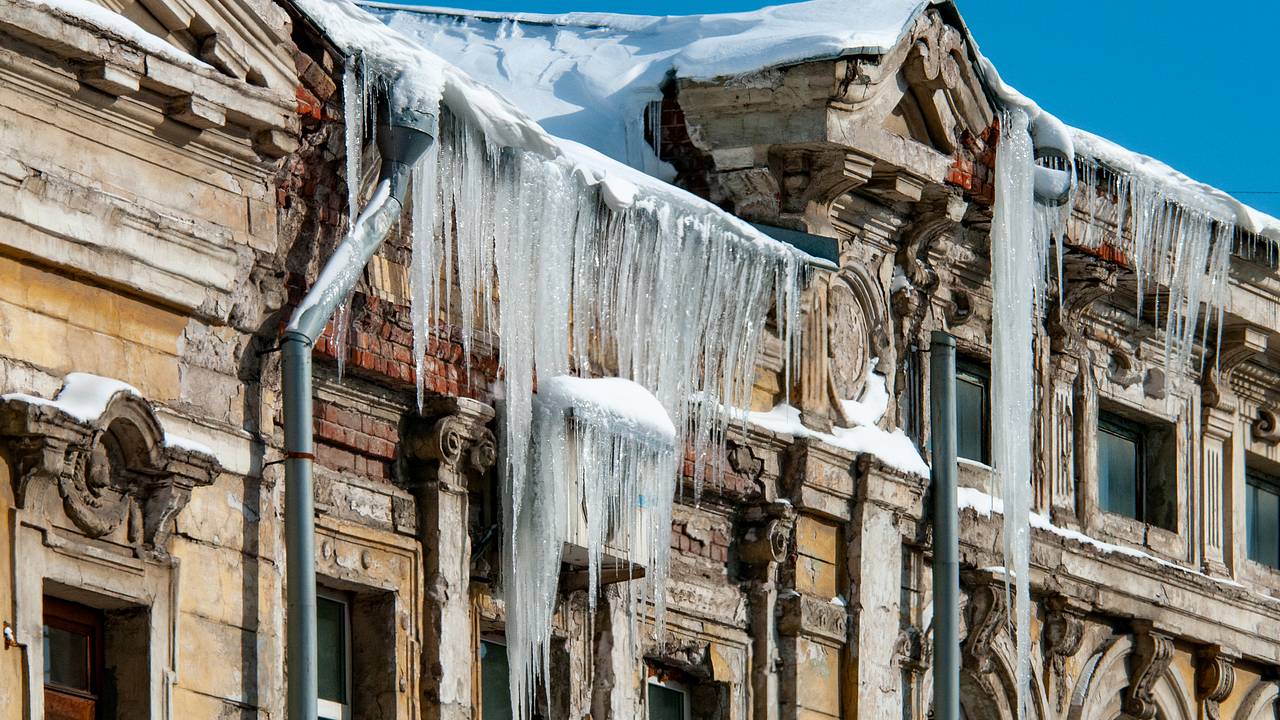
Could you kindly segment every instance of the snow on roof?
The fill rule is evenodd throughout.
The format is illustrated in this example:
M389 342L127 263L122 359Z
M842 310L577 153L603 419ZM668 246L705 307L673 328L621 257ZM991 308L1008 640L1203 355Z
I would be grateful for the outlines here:
M499 91L554 134L586 144L619 161L635 164L635 133L626 124L640 117L646 103L662 98L659 88L669 75L700 79L751 74L766 68L852 53L882 53L893 47L928 2L917 0L815 0L743 13L660 17L575 13L564 15L498 14L367 2L372 12L393 27Z
M105 35L117 37L168 61L191 68L213 69L205 63L144 29L126 17L90 0L20 0L25 4L46 8L56 14L62 14L89 25Z
M772 67L850 54L882 54L895 46L924 8L941 0L814 0L741 13L660 17L591 13L553 15L487 12L373 2L363 3L382 20L502 93L552 133L585 144L619 161L637 165L635 126L647 103L661 98L660 86L671 75L698 80L751 75ZM1244 229L1280 241L1280 220L1247 206L1222 191L1193 180L1162 163L1081 130L1069 128L1069 137L1081 156L1146 179L1176 196ZM1040 113L1040 107L1003 83L986 58L980 58L983 74L1001 100Z
M350 53L361 52L365 66L385 78L393 79L391 94L397 104L435 115L440 103L482 131L487 139L495 145L529 150L553 161L568 163L589 184L601 186L605 200L616 209L637 205L650 207L677 206L691 215L727 224L744 240L768 252L808 258L803 254L779 242L704 199L606 156L579 138L554 137L521 108L430 49L441 49L416 37L412 39L348 0L296 0L296 5L324 30L331 40Z

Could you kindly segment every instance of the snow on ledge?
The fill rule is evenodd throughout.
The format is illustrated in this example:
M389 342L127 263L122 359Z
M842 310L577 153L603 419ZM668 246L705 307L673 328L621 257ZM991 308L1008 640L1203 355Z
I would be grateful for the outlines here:
M1162 566L1174 569L1232 587L1245 588L1243 584L1229 579L1214 577L1176 563L1158 557L1138 549L1102 541L1074 530L1053 525L1045 515L1033 512L1029 514L1031 527L1080 544L1089 546L1106 554L1115 554L1152 561ZM989 517L994 514L1003 515L1003 500L975 488L959 487L957 491L957 503L959 510L969 509L983 517Z
M889 466L901 471L929 478L930 470L911 441L901 429L886 431L874 425L861 425L850 428L834 428L830 434L813 430L800 423L800 410L783 402L767 412L751 412L745 417L750 424L764 429L793 436L818 439L831 445L857 453L871 454Z
M674 442L676 431L670 416L656 396L638 383L622 378L584 378L572 376L557 376L538 382L537 401L545 407L573 411L578 417L597 422L609 428L662 439L669 443Z
M126 17L90 0L21 0L21 2L69 16L98 29L104 34L118 37L152 54L169 61L190 68L213 70L211 66L150 33Z
M64 377L63 386L54 400L22 393L12 393L0 395L0 400L24 402L31 405L51 407L85 424L94 424L99 420L117 394L126 394L145 400L141 392L131 385L119 380L82 372L73 372ZM216 458L215 452L207 445L185 437L165 432L164 443L166 447L197 453Z

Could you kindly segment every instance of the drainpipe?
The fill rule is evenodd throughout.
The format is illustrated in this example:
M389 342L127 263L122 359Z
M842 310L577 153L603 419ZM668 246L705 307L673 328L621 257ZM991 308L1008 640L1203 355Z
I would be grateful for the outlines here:
M934 534L933 561L934 717L938 720L960 720L959 591L957 479L955 338L947 332L933 331L931 338L930 377L932 488Z
M312 347L340 303L344 299L402 211L411 170L434 141L435 116L408 109L392 113L384 103L379 112L378 145L383 159L376 191L344 240L339 244L312 287L294 313L282 337L282 377L285 442L285 515L287 571L287 720L314 720L317 716L317 670L316 599L312 470L313 455Z

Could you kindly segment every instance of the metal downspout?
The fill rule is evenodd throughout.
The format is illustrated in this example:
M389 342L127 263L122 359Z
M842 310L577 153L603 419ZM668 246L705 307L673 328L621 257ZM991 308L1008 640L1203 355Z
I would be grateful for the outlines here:
M285 441L285 531L287 574L287 720L314 720L317 716L317 665L313 463L312 347L340 303L345 298L403 210L403 201L411 170L434 141L435 115L408 110L391 114L384 105L379 114L378 143L383 159L378 184L370 201L324 267L311 290L296 309L282 337L282 380Z
M934 660L934 719L939 720L960 720L959 587L957 477L955 338L947 333L935 330L931 337L930 378L932 489L934 535L932 572Z

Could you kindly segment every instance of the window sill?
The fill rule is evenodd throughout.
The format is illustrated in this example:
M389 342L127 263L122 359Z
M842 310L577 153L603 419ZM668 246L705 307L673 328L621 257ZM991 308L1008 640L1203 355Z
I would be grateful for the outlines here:
M1177 533L1127 516L1103 511L1101 515L1101 531L1099 539L1128 546L1149 553L1158 558L1181 565L1187 566L1187 545L1183 537Z

